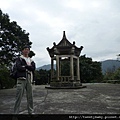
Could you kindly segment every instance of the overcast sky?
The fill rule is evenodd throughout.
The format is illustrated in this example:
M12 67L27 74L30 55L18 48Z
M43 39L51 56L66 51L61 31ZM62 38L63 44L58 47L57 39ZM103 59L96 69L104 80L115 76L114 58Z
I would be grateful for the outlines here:
M16 21L18 25L22 27L22 29L29 33L30 41L34 42L33 43L32 45L32 49L36 54L35 58L34 56L33 58L37 65L37 67L39 67L46 64L50 64L50 58L46 48L49 47L51 48L53 46L53 42L59 43L62 38L63 34L63 30L64 32L65 30L67 39L72 43L75 41L78 47L82 46L84 47L81 53L81 55L87 54L86 55L87 57L91 57L94 61L101 61L109 59L116 59L117 57L116 55L120 53L120 0L0 0L0 7L3 12L4 13L8 13L9 16L11 21Z

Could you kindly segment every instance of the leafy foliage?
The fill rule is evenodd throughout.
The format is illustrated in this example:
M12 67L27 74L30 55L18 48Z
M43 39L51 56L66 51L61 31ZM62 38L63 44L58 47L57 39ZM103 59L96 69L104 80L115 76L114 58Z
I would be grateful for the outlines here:
M113 77L115 80L120 80L120 68L118 69L114 72Z
M46 84L50 82L49 79L50 81L51 73L49 69L49 71L40 69L39 71L35 71L35 84L39 85L44 84Z
M27 45L31 45L32 43L33 42L29 41L29 33L26 33L26 31L22 29L18 24L17 26L17 22L13 21L14 22L10 22L10 20L8 14L4 14L3 15L2 10L0 10L0 64L4 64L9 65L9 63L15 59L17 55L19 55L21 50L23 46L27 44Z
M28 45L31 46L32 44L32 43L29 39L29 33L26 33L26 31L22 29L18 24L17 26L17 22L13 21L11 22L8 14L6 14L2 13L2 11L0 8L0 88L9 88L14 86L15 82L15 80L11 79L9 75L10 74L9 72L9 68L16 58L16 56L20 55L21 51L22 50L24 45ZM29 56L31 57L35 55L36 54L32 51L31 50Z
M114 71L108 70L107 71L105 75L104 76L104 81L107 82L107 80L120 80L120 68L118 68L118 69Z
M84 55L80 57L80 73L82 82L101 82L101 81L103 78L101 66L101 63L100 62L92 61L92 58L89 58Z
M0 89L6 88L10 88L14 86L16 82L14 79L10 78L9 73L9 71L7 67L2 65L0 65Z
M70 76L70 61L66 59L63 59L65 60L61 62L61 76Z
M34 55L35 57L35 53L32 51L30 51L29 56L31 59Z

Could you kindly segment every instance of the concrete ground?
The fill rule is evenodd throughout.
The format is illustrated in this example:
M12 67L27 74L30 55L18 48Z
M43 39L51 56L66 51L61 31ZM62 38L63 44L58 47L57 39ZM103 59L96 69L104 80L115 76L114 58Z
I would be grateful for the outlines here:
M88 87L80 89L45 89L45 85L33 86L34 107L34 113L37 114L120 114L120 84L100 83L94 83L96 84L90 83L85 84L82 84ZM6 89L0 90L0 114L13 114L13 110L15 99L16 88L12 88L14 89ZM27 106L25 93L24 96L22 100L20 110L20 114L27 114L27 109L26 111Z

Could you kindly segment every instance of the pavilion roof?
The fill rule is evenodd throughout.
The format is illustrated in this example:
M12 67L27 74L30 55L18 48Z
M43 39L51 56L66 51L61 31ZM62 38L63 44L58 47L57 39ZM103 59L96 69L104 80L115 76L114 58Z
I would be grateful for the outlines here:
M65 31L63 31L63 37L61 41L57 44L54 42L53 45L54 45L50 50L49 46L47 49L49 53L49 54L51 57L55 55L69 55L73 54L77 56L79 56L81 51L83 48L83 47L82 45L79 49L75 44L75 41L73 41L73 44L69 42L70 41L66 38Z

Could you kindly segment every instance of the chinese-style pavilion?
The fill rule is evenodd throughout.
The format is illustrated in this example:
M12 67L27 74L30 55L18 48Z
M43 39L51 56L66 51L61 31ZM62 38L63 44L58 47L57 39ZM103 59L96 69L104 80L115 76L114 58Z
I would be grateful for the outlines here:
M82 85L80 78L80 74L79 57L81 52L83 48L83 46L82 46L78 48L75 44L75 42L73 42L73 44L68 41L65 34L65 31L63 31L63 37L61 41L60 41L57 45L54 41L53 46L51 49L48 47L47 46L47 50L51 58L51 74L50 87L55 88L68 88L81 87ZM64 60L68 60L70 64L70 66L69 71L70 69L70 74L68 75L61 75L61 65ZM56 73L55 75L54 65L54 61L56 61ZM76 68L74 68L74 64L76 61ZM76 73L76 76L73 74Z

